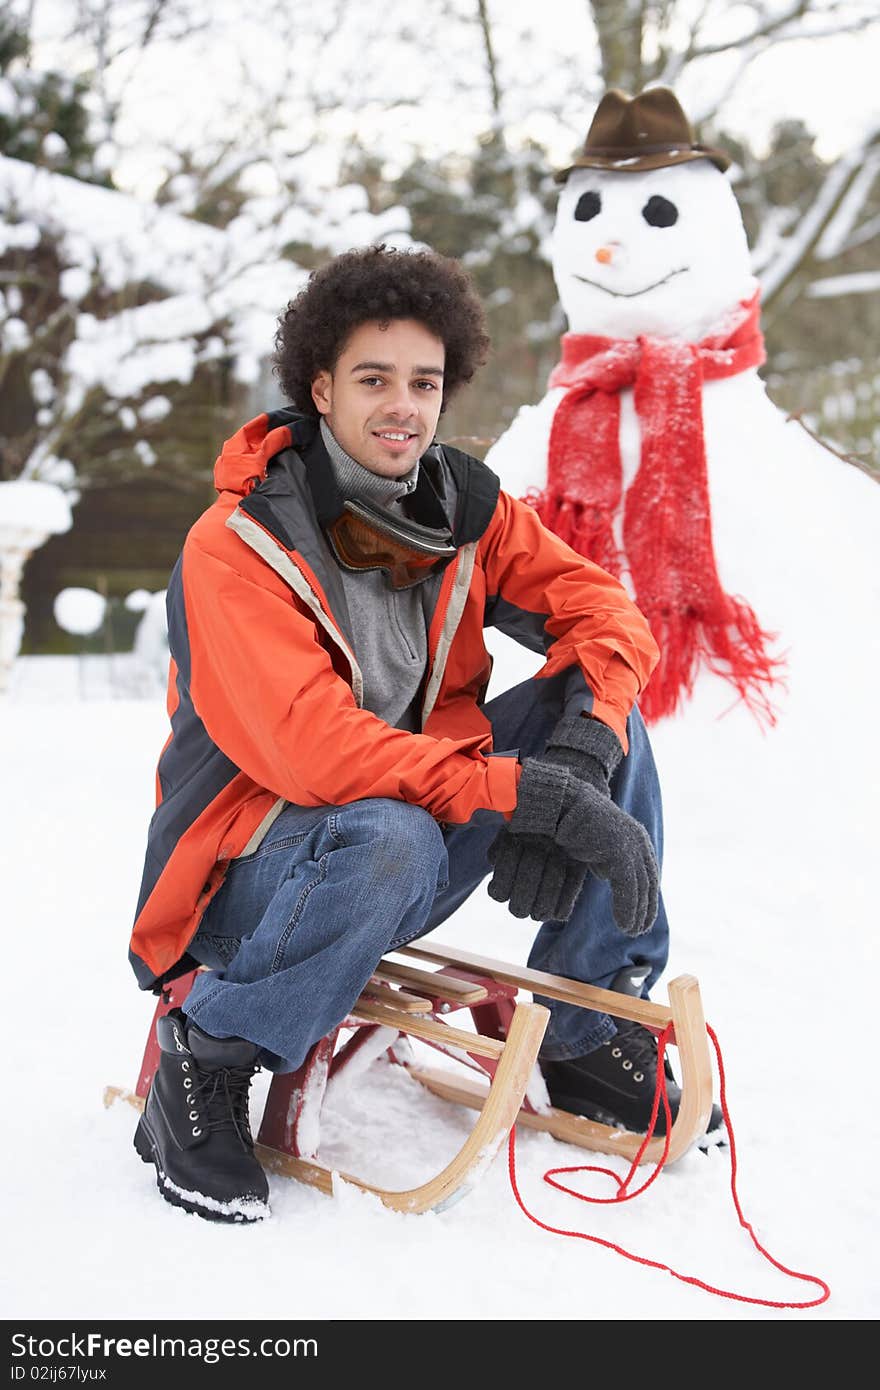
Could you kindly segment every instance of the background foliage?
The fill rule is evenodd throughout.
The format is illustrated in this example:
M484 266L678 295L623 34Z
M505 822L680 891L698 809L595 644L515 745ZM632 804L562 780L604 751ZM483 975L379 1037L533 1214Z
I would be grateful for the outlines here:
M196 0L82 0L75 6L13 4L0 23L0 135L4 157L151 204L157 216L180 217L253 249L248 273L291 262L304 274L344 248L372 240L427 244L466 263L486 303L494 352L477 385L448 411L441 434L480 456L524 404L541 398L564 328L547 251L557 191L552 172L580 144L601 91L665 82L679 93L700 139L726 147L762 293L768 361L762 372L771 397L854 465L880 474L880 392L875 345L880 339L878 128L869 111L842 155L821 154L821 126L790 115L754 139L725 124L729 98L772 49L878 33L874 7L831 0L759 0L731 9L716 3L568 3L570 33L550 32L550 18L519 16L490 0L455 0L415 8L390 0L377 27L373 6L327 0L318 17L290 7L219 3L208 10ZM83 326L168 300L173 290L156 274L105 281L101 262L90 262L90 283L71 296L70 237L58 220L17 203L0 182L5 231L0 258L0 478L46 477L74 491L76 525L38 551L26 570L27 651L70 647L51 617L51 597L63 586L86 583L120 602L132 588L162 588L187 527L210 499L212 458L242 418L280 402L265 356L257 371L241 371L232 344L236 325L223 312L184 332L197 364L184 380L171 371L126 396L105 382L73 390L71 364ZM205 119L164 123L154 72L176 60L193 76L226 89L230 44L239 68L220 124L197 91ZM167 406L151 413L149 402L158 389Z

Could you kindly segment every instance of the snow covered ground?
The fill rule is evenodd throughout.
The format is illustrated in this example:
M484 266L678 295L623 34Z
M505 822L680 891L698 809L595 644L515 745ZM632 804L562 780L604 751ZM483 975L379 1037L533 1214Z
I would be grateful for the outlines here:
M136 1114L126 1105L102 1106L105 1085L134 1086L155 999L137 990L126 956L158 753L167 732L162 698L140 693L117 659L116 679L101 681L94 658L85 676L74 657L20 659L10 693L0 703L2 914L6 952L4 1109L10 1124L2 1158L8 1251L2 1315L19 1319L327 1319L398 1320L865 1319L877 1317L878 1212L871 1170L880 1131L874 1074L877 907L867 848L875 838L877 785L859 778L859 749L838 749L854 761L847 804L820 808L832 853L823 859L823 835L803 844L780 817L754 813L755 788L723 757L715 795L708 793L705 765L665 767L663 725L654 745L668 791L664 889L674 933L672 960L654 998L666 1002L664 984L681 972L698 975L707 1019L721 1042L737 1151L739 1200L759 1239L782 1265L826 1280L832 1297L812 1310L770 1308L715 1296L593 1243L548 1233L526 1220L513 1199L503 1150L471 1194L442 1213L409 1216L387 1210L377 1198L340 1183L332 1200L290 1180L271 1178L272 1219L250 1229L211 1224L166 1205L131 1145ZM625 1165L528 1131L517 1137L518 1175L524 1202L547 1225L589 1233L736 1294L789 1304L815 1299L818 1288L785 1276L763 1260L738 1222L731 1196L730 1149L686 1155L634 1202L585 1206L541 1181L550 1166L597 1162L624 1173ZM359 1089L326 1118L324 1160L390 1186L422 1182L460 1146L474 1116L426 1094L399 1069L375 1064ZM509 960L525 961L531 931L481 890L435 938ZM492 694L535 670L536 659L493 634L496 665ZM791 800L811 803L811 759L786 763L801 770ZM611 1180L585 1174L582 1190L608 1198ZM168 1277L197 1267L222 1272L215 1280ZM252 1092L256 1123L268 1081Z

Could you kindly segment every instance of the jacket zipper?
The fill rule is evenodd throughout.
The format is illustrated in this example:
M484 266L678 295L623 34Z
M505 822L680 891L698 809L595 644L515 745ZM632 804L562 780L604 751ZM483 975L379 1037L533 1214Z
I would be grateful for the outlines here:
M232 530L274 570L310 608L328 635L344 654L351 671L351 685L358 707L363 709L363 675L355 656L329 612L321 602L305 575L274 537L248 515L237 509L230 514L225 524ZM446 590L447 595L441 617L437 644L430 658L421 715L423 729L433 709L441 686L450 648L461 619L469 591L477 550L477 542L471 541L461 546L451 564L452 578Z

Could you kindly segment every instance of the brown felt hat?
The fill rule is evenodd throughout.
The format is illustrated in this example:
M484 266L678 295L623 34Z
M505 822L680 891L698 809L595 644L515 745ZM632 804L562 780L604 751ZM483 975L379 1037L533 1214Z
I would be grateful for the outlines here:
M581 154L569 165L555 174L555 180L563 184L572 171L579 168L594 168L622 172L638 172L707 158L723 173L730 165L731 159L721 151L694 142L692 128L674 93L668 88L655 86L633 97L618 89L609 89L600 101L587 134Z

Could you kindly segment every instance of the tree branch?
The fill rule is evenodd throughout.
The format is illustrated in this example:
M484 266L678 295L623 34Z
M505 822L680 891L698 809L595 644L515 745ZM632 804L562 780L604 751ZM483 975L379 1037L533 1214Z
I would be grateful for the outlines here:
M491 27L486 0L477 0L478 20L482 38L487 70L490 86L493 115L495 119L496 128L500 126L501 108L501 93L498 80L497 63L494 50Z
M872 240L880 231L880 213L858 227L840 248L840 253L843 254L868 241Z
M148 46L156 31L166 7L166 0L153 0L147 15L140 43L140 48L144 49Z
M835 214L830 218L816 247L816 259L822 261L840 254L857 218L869 195L880 167L880 150L874 156L866 159L862 168L853 179Z
M866 157L866 152L875 145L880 136L875 135L872 140L839 159L828 172L822 186L796 231L786 241L775 261L771 261L761 280L763 301L765 309L791 279L798 267L815 248L828 224L836 214L853 180L857 177Z
M763 24L759 24L749 33L730 40L713 44L695 45L688 50L685 56L685 62L698 58L717 55L728 51L733 48L740 48L761 39L775 35L777 43L783 37L780 32L787 25L811 11L811 0L797 0L787 12L768 19Z
M880 475L857 455L853 453L845 453L835 448L824 438L809 427L804 421L800 412L793 412L786 415L786 420L796 422L819 444L844 462L858 468L869 476L872 480L880 485Z
M880 291L880 271L864 271L828 277L811 282L807 290L808 298L834 298L850 294L872 294Z

